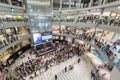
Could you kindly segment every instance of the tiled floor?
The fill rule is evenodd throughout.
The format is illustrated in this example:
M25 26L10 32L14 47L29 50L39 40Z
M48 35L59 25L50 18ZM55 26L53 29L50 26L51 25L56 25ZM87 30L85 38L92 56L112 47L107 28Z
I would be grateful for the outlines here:
M88 60L90 60L92 64L96 67L98 67L98 66L103 64L103 63L100 59L96 58L98 57L90 53L86 53L85 55L87 56ZM102 74L106 73L107 74L103 77L107 80L110 80L110 71L108 69L104 68L105 69L100 69L99 73L102 77Z
M52 67L45 72L44 72L41 74L40 75L38 70L37 74L38 76L33 78L33 80L54 80L54 75L56 74L58 76L58 80L91 80L90 77L90 72L92 68L90 66L88 69L88 65L86 65L85 61L81 60L81 61L78 65L77 61L78 57L74 56L73 58L68 60L65 62L58 65ZM65 74L64 69L66 65L68 67L70 64L74 64L74 69L72 70L68 70ZM30 76L27 76L26 79L26 80L30 80L29 79ZM34 76L34 75L35 74L31 75Z
M30 76L33 76L34 77L33 80L54 80L55 73L58 77L58 80L92 80L90 74L91 70L93 69L93 64L92 66L89 62L88 64L82 56L81 59L80 63L77 63L78 58L79 57L75 56L71 59L67 60L67 61L60 64L52 67L45 72L44 70L41 70L42 73L40 74L39 72L41 71L37 71L37 75L35 78L33 73L32 75L26 77L25 79L28 80L30 80ZM14 74L13 70L14 68L14 66L21 64L21 63L26 61L28 60L28 56L30 56L30 59L31 58L35 58L35 56L33 55L31 56L26 52L26 57L22 59L18 59L15 64L12 65L10 69L10 74ZM100 64L102 64L101 60L100 62L99 59L97 57L92 54L85 54L94 62L92 63L96 63L94 65L97 66ZM108 70L104 69L103 68L100 72L100 74L105 73L103 72L107 72L107 75L105 76L106 80L109 80L110 78L110 72ZM74 64L74 69L72 70L70 70L65 73L64 70L65 66L67 66L67 68L70 64Z

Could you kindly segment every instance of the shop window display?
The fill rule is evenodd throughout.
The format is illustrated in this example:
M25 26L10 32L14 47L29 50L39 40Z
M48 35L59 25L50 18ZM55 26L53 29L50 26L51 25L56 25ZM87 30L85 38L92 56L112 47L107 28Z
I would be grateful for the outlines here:
M2 3L8 4L8 0L0 0L1 4Z
M54 25L53 27L52 25L52 32L55 33L59 33L59 26L58 25Z
M64 10L65 9L69 9L69 3L70 5L69 0L62 0L62 9Z
M18 39L16 33L15 28L7 28L9 29L5 29L6 33L6 37L7 37L9 43L12 43Z
M22 7L23 5L23 0L11 0L12 4L13 5Z
M25 27L18 27L18 30L19 36L23 36L29 34L29 32L28 28L24 26Z

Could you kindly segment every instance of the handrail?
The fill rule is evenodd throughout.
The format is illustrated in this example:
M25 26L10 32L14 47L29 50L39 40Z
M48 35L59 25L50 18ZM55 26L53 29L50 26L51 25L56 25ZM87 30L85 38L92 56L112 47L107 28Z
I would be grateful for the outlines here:
M83 11L88 10L98 9L105 8L109 8L117 6L119 6L120 1L114 1L116 2L107 3L109 4L104 4L100 6L94 6L86 8L82 8L74 10L62 10L61 12L64 13L75 12ZM59 12L61 11L52 10L54 11L53 12L53 13L55 12Z
M98 28L99 29L105 30L113 32L118 33L120 34L120 30L119 26L109 25L100 24ZM86 23L80 22L75 25L79 28L89 27L87 28L94 28L96 24ZM72 26L74 26L74 22L61 22L61 25ZM53 25L59 25L59 23L57 22L53 22Z
M4 28L8 28L15 27L27 26L27 23L23 21L9 21L11 22L7 21L9 22L3 22L4 26Z

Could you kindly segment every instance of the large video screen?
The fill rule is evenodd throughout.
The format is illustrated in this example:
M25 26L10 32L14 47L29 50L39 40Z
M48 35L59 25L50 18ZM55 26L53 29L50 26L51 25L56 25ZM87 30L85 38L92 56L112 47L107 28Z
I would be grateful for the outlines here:
M52 32L46 32L42 33L42 41L45 42L52 40Z
M41 43L42 43L42 38L41 33L34 33L33 36L34 44L37 45Z

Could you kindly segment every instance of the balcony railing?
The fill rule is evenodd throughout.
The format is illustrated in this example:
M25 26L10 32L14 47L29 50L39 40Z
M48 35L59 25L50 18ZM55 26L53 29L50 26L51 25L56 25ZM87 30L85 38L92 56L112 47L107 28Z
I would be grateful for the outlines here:
M5 28L16 27L27 26L27 22L23 21L5 21L7 22L3 22L4 29Z
M120 18L108 18L104 16L103 17L103 18L99 20L99 23L98 21L98 17L94 16L82 16L84 17L79 17L76 21L75 18L67 19L59 19L53 18L52 22L53 20L53 24L58 25L62 25L73 26L88 27L96 27L97 25L98 24L99 24L99 28L101 29L105 29L109 31L120 33L119 31L120 27Z
M61 10L65 11L63 10L72 10L70 11L75 10L86 8L90 8L95 7L99 8L113 6L118 5L119 1L120 0L100 0L102 1L98 0L90 0L89 2L87 1L88 2L83 1L79 3L79 2L75 3L73 1L74 5L73 7L71 4L69 8L69 4L67 4L61 5L63 7L60 9L60 5L61 4L54 3L53 6L53 10ZM113 4L114 5L109 5L109 4ZM70 3L68 2L70 1L66 2L66 3ZM79 4L79 7L78 5ZM64 6L65 6L65 7L64 8ZM66 8L66 6L67 6L67 7ZM100 7L97 7L98 6Z
M18 36L14 37L7 41L6 42L5 40L3 45L5 46L0 49L1 54L3 52L7 49L13 46L13 45L17 45L16 44L25 40L31 38L31 35L25 35L20 37Z

